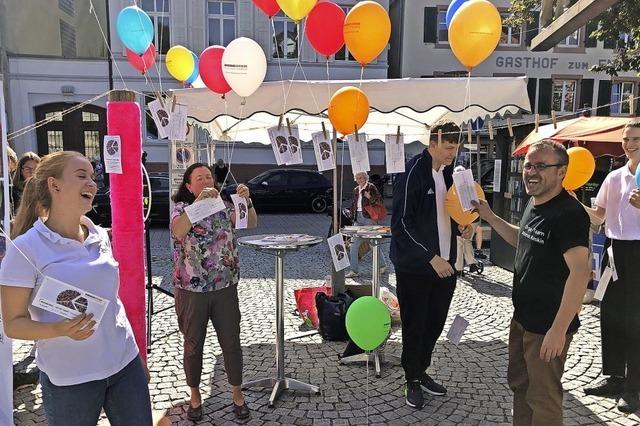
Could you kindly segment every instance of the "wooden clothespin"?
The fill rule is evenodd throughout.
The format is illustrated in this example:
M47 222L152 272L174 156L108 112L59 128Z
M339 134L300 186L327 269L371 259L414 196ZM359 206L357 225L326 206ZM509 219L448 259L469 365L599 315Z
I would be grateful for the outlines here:
M175 110L175 108L177 100L176 96L175 95L172 97L172 101L171 112L173 113Z
M539 126L540 116L537 112L535 115L535 131L537 134L539 130Z
M494 140L494 132L492 120L489 120L488 125L489 136L490 140Z
M355 123L354 125L354 130L355 138L356 142L359 142L359 138L357 125Z
M509 135L512 139L514 136L514 135L511 118L509 116L507 119L507 124Z
M277 130L280 131L282 126L283 119L283 115L281 115L280 114L279 119Z
M397 126L396 141L396 143L400 143L400 137L401 135L400 130L400 126Z
M557 120L556 111L551 111L552 124L553 124L554 129L557 129Z
M286 118L286 122L288 130L290 136L292 136L292 133L290 121L288 117Z
M329 139L328 138L325 125L324 122L321 122L322 129L323 135L325 139Z
M442 130L440 129L438 129L438 144L439 146L442 142Z
M473 122L469 121L467 127L467 140L469 144L472 142L472 123Z

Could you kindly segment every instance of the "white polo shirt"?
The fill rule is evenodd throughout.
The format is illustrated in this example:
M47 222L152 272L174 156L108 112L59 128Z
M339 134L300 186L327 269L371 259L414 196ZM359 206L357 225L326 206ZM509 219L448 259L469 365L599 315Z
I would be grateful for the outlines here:
M53 384L59 386L73 385L106 378L120 371L138 355L138 350L130 324L118 295L119 279L118 264L113 257L110 242L106 230L96 226L85 216L81 221L89 231L84 243L63 237L52 231L39 219L25 234L16 238L14 242L28 260L12 244L7 242L6 254L0 266L0 285L16 287L32 288L31 302L44 277L35 270L34 266L45 275L90 292L110 301L99 326L91 337L80 342L67 337L61 337L39 340L37 345L36 362L39 368L48 375ZM29 312L32 320L47 323L57 322L65 318L29 305Z
M631 174L628 163L622 167L609 173L605 179L596 197L595 206L605 208L605 233L608 238L619 240L631 240L640 241L640 210L632 206L629 202L632 190L637 189L634 175Z
M439 170L432 169L432 173L435 183L435 193L437 209L437 220L440 255L444 260L449 260L450 256L451 242L451 220L445 206L447 191L446 185L443 174L444 166L441 166Z

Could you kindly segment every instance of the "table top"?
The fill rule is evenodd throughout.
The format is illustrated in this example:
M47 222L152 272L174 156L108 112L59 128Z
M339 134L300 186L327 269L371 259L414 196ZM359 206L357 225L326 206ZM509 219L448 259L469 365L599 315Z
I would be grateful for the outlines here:
M352 237L357 237L365 239L382 239L391 237L391 231L390 227L386 226L376 225L365 225L361 226L348 226L344 227L339 231L344 235Z
M300 248L308 247L316 245L323 241L321 237L304 234L261 234L259 235L252 235L239 238L238 243L245 246L260 250L297 250Z

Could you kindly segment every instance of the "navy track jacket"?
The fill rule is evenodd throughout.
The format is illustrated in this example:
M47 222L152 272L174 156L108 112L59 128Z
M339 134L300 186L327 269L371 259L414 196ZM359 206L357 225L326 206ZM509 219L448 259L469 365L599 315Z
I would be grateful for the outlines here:
M397 175L393 188L393 201L391 227L392 233L390 252L390 256L396 271L404 273L422 275L430 274L434 272L429 263L435 255L440 255L435 190L435 183L432 173L432 157L425 148L422 153L409 160L406 164L405 173ZM449 263L454 264L456 257L456 237L459 233L456 222L451 222L451 248L449 256ZM453 185L453 165L444 167L443 174L447 189Z

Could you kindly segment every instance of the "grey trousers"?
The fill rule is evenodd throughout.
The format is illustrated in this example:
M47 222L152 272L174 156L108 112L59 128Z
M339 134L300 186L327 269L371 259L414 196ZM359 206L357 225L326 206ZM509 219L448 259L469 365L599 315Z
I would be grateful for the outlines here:
M223 353L224 364L229 383L233 385L241 385L243 365L242 352L240 341L240 313L237 286L231 286L223 289L209 292L193 292L181 289L175 287L175 305L179 328L184 336L183 367L185 371L187 386L192 387L199 387L201 378L203 359L203 349L209 320L211 320Z

